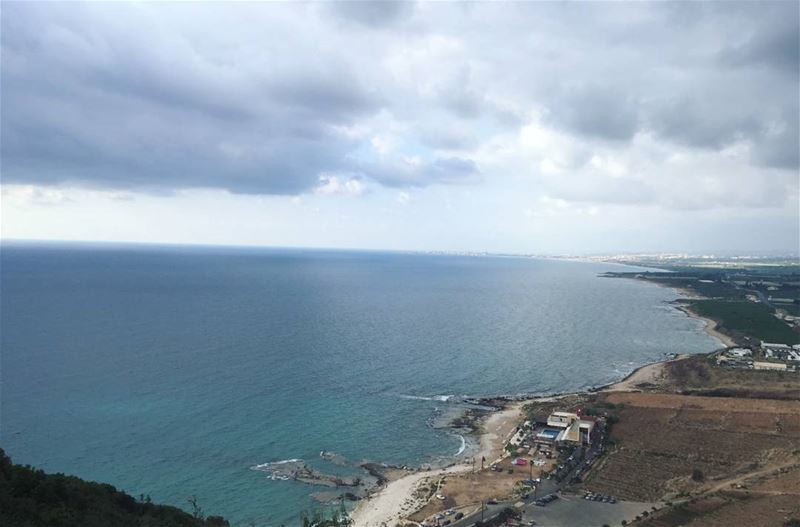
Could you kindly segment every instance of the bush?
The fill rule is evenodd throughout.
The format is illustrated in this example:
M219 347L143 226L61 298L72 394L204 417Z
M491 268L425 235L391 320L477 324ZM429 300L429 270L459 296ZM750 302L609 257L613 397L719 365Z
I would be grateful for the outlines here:
M142 526L157 527L223 527L228 525L227 521L217 516L211 516L206 520L191 515L175 507L152 504L146 497L141 502L109 485L85 481L79 478L60 474L48 474L30 467L13 464L0 448L0 515L3 527L47 527L55 525L62 527L138 527Z
M691 479L696 482L701 482L705 480L704 475L702 471L698 468L694 468L692 472Z

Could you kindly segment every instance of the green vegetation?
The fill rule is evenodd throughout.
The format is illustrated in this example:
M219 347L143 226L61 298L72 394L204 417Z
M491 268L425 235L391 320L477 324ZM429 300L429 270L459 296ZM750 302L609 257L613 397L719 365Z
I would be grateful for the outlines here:
M329 518L322 511L317 510L310 514L306 512L301 514L302 527L349 527L352 522L343 503L338 510L333 510Z
M762 304L744 301L702 300L691 301L692 309L702 316L719 321L721 328L735 334L749 335L763 341L790 344L800 343L800 335L794 331L786 324L777 319L767 307Z
M143 495L141 502L110 485L85 481L76 477L59 474L48 474L30 467L13 464L0 448L0 523L5 527L109 527L221 527L228 526L228 522L220 517L204 517L196 499L191 499L195 515L189 514L175 507L152 504Z

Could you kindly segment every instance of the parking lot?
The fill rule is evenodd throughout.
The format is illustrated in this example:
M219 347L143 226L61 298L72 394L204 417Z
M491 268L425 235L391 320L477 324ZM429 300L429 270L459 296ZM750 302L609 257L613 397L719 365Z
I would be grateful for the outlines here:
M613 526L619 526L622 520L630 520L644 511L649 511L654 504L650 503L630 502L620 502L614 503L584 499L584 495L560 495L559 499L554 500L545 506L527 505L523 517L523 526L533 519L536 526L551 527L599 527L605 524Z

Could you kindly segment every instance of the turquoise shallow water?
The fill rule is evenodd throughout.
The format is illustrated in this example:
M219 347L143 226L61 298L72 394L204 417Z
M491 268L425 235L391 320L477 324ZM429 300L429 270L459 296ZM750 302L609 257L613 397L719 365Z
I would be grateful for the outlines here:
M222 514L240 525L295 524L300 510L314 506L309 494L320 489L293 482L272 481L249 466L299 457L330 471L318 455L323 449L357 459L417 464L456 455L462 440L449 431L431 427L431 420L448 405L439 395L473 396L572 391L616 380L640 364L661 358L664 352L705 352L717 344L700 330L701 324L665 304L676 296L671 290L596 276L613 266L548 260L354 252L151 247L3 245L2 252L2 371L0 444L16 461L114 484L135 495L150 494L154 500L186 507L186 498L194 493L207 513Z

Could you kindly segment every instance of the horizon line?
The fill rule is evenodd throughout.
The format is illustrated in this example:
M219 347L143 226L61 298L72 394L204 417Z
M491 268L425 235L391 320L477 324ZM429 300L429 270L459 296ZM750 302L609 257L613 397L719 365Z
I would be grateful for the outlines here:
M0 245L67 245L100 246L134 246L176 248L204 248L261 250L266 249L282 250L331 251L386 253L462 255L553 258L604 258L627 257L725 258L800 258L800 252L788 252L780 250L741 252L721 250L696 253L685 251L633 251L578 253L547 253L479 250L473 249L452 250L440 249L405 249L325 246L301 246L258 244L247 245L240 244L184 242L106 240L83 240L8 238L0 237Z

